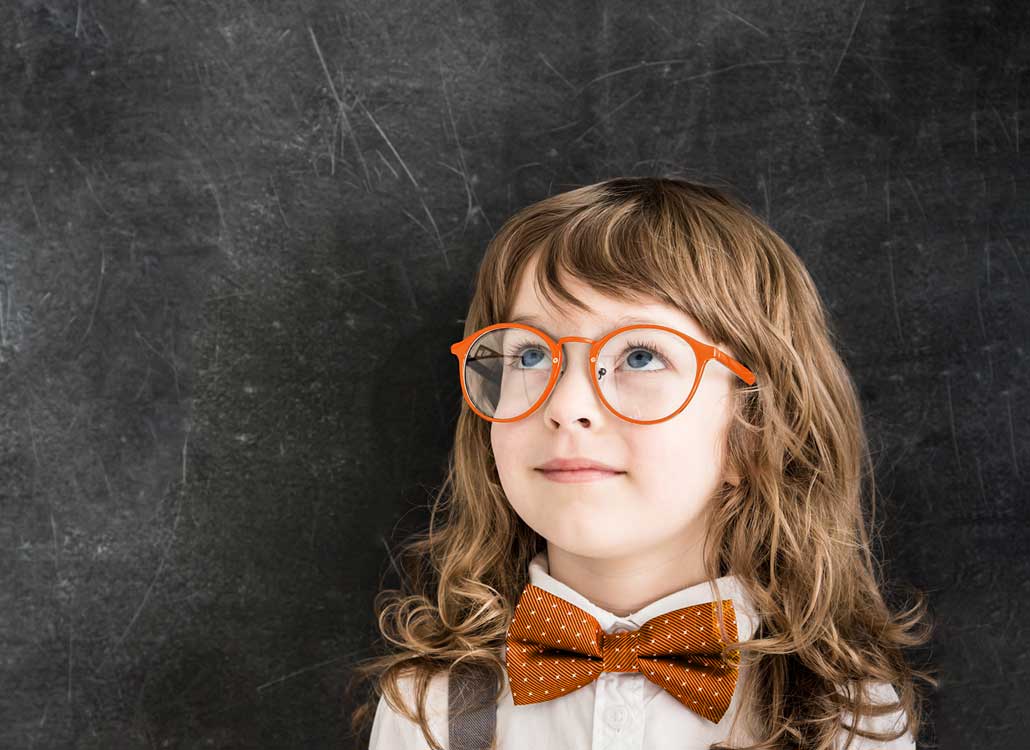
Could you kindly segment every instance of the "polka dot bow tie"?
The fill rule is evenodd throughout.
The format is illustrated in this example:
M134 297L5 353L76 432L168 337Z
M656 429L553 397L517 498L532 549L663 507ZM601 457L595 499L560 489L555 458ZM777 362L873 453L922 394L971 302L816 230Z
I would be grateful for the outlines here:
M602 672L639 672L674 696L682 705L716 724L728 709L737 680L740 651L721 649L727 642L720 639L715 601L677 609L650 619L634 631L606 633L590 613L533 584L528 584L522 593L506 637L506 664L514 704L519 705L546 701L566 695L596 680ZM738 638L733 600L723 599L723 612L727 635L734 641Z

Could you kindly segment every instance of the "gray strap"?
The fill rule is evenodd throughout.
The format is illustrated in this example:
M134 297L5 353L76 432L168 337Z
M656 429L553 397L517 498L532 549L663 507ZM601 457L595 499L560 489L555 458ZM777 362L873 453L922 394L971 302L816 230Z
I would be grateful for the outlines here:
M494 673L486 666L462 662L453 666L450 672L448 690L449 697L448 712L448 750L488 750L493 747L496 724L496 704L493 699L496 683Z

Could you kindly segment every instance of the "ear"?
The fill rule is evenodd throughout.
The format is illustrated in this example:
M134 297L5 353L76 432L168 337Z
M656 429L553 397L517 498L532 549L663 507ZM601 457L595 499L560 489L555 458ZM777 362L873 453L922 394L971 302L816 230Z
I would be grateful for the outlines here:
M740 476L733 472L727 474L724 481L729 484L735 487L739 484L741 480Z

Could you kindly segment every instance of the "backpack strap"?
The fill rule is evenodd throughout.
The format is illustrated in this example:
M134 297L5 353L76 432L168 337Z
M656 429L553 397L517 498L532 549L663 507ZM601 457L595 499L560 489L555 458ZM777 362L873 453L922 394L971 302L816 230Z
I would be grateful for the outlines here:
M488 750L493 747L496 724L496 702L492 700L496 681L493 671L485 665L460 662L452 666L449 674L448 733L449 750Z

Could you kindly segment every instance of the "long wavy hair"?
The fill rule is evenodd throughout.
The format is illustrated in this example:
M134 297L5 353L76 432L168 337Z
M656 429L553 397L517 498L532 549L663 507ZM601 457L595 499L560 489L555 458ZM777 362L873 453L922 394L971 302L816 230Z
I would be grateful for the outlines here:
M925 698L915 679L938 686L932 674L910 666L903 651L930 640L926 595L914 590L915 604L896 612L887 605L869 538L877 536L873 468L856 388L837 350L837 340L812 279L793 249L726 189L674 177L618 177L561 193L527 206L510 217L490 242L480 266L465 323L465 335L508 317L523 267L536 254L536 286L552 303L584 308L560 281L570 275L615 298L656 297L692 316L716 345L727 344L757 376L751 387L736 379L734 412L723 456L738 484L725 483L711 498L711 518L703 553L707 576L739 575L754 604L759 624L751 639L726 645L738 649L751 677L739 684L748 748L828 750L840 730L885 742L922 726ZM428 530L412 535L393 560L403 588L382 590L375 596L376 623L389 651L356 664L348 692L361 682L374 682L351 716L351 731L362 732L381 698L420 726L431 748L441 747L429 728L426 698L430 680L460 662L479 663L496 671L498 699L508 679L501 656L514 607L528 579L528 563L547 543L514 513L503 492L490 447L490 424L462 404L445 479L434 497ZM907 725L893 733L865 732L863 718L904 710ZM885 705L871 699L864 688L880 681L894 686L899 702ZM411 677L411 689L400 690L400 677ZM712 750L734 747L716 742Z

